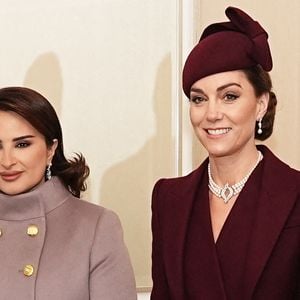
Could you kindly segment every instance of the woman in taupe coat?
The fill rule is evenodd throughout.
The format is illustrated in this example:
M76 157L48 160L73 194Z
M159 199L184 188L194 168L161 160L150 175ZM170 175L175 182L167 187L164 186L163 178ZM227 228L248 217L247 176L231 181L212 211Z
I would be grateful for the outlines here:
M122 229L118 218L113 212L79 199L81 191L85 190L85 180L90 172L81 154L70 160L65 159L60 123L52 106L42 95L30 89L18 87L0 89L0 257L1 261L0 276L0 299L53 300L132 300L136 298L134 277L127 250L123 240Z

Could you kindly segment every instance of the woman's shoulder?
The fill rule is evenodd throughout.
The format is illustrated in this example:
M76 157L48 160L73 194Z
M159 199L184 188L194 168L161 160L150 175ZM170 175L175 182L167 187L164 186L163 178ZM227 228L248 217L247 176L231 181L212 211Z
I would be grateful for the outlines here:
M271 173L274 175L279 176L288 176L290 175L295 178L299 178L300 174L300 171L291 166L286 162L284 161L271 151L268 147L261 145L257 147L259 148L257 149L261 150L264 156L266 168Z
M208 160L205 160L198 168L190 172L189 174L181 176L170 178L161 178L155 183L154 188L154 192L159 189L162 193L163 191L165 192L176 193L180 191L194 189L197 184L201 178L201 177L207 170L207 168Z
M61 216L65 216L64 221L68 220L68 222L73 228L77 227L78 232L85 231L87 236L88 235L95 241L95 239L101 239L103 243L103 241L108 240L113 238L117 240L122 240L123 231L120 219L118 215L113 211L109 209L104 207L87 201L88 200L79 199L75 197L71 197L65 204L62 208L63 210ZM89 238L86 236L87 240Z
M152 197L152 202L151 206L153 211L169 211L170 207L174 211L179 211L188 207L192 202L194 198L195 193L199 190L200 182L202 181L203 175L207 175L207 168L208 160L205 160L197 169L188 174L184 176L172 178L163 178L157 181L153 188Z
M113 211L100 205L96 204L84 199L80 199L72 196L68 202L69 209L74 210L79 212L82 217L87 218L93 219L97 219L101 218L112 222L117 222L119 219L116 213Z
M260 146L259 148L262 152L264 156L263 170L263 174L264 182L265 186L270 188L274 191L287 190L285 191L292 190L300 190L300 171L294 168L285 162L272 152L265 146Z

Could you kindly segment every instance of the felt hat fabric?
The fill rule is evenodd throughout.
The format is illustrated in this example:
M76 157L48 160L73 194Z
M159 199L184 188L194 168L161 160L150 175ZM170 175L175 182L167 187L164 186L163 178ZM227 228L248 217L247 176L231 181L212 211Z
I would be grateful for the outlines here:
M272 69L272 59L268 41L268 34L260 24L240 9L233 7L228 7L225 12L230 21L228 22L215 23L210 25L204 30L198 43L193 49L186 60L183 71L183 76L182 80L184 93L189 97L191 87L195 82L204 77L217 73L248 68L259 64L267 72Z

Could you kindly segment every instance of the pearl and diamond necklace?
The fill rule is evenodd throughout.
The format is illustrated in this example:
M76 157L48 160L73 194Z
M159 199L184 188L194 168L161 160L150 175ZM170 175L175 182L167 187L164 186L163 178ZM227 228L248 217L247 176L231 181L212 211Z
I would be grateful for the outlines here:
M221 187L215 183L212 177L211 173L210 164L208 164L208 172L209 182L208 186L211 192L218 197L223 199L224 203L227 204L230 199L234 196L240 193L251 174L263 158L262 152L258 151L258 158L256 163L254 166L246 176L240 181L230 186L227 182L224 187Z

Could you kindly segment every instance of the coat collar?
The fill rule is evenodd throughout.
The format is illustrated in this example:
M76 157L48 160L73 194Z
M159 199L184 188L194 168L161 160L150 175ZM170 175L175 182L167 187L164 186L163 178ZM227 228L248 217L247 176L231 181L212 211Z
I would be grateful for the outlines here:
M48 181L39 186L35 189L29 192L23 194L15 195L11 196L0 193L0 219L5 220L24 220L44 216L49 212L64 202L71 194L64 186L58 177L53 177Z

